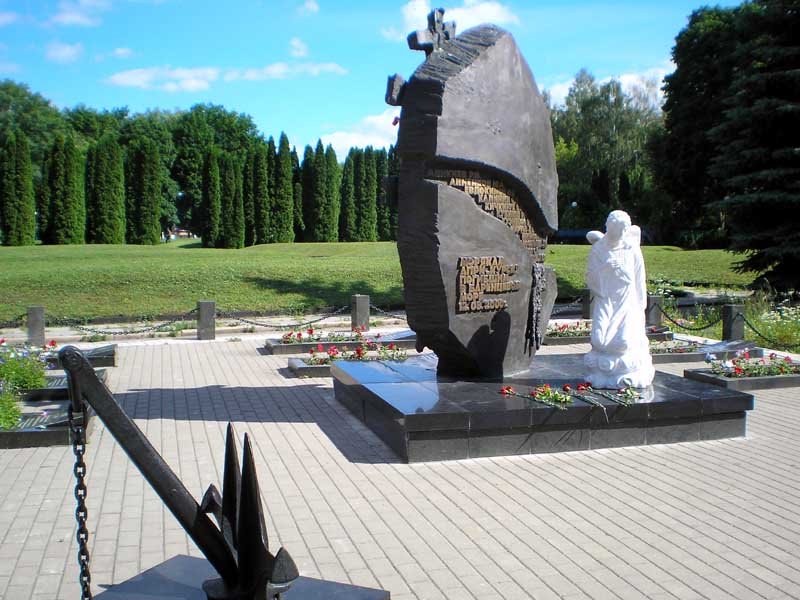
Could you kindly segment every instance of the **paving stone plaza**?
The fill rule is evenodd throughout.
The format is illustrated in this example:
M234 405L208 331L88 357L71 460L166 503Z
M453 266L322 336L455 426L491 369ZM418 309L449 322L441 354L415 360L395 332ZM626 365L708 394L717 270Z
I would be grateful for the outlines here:
M157 340L120 344L117 367L109 369L108 388L198 499L209 483L220 483L226 422L232 421L239 435L252 434L271 548L287 547L303 575L389 590L393 600L427 599L678 598L800 598L800 513L797 508L800 468L796 441L800 435L797 388L755 392L756 406L749 416L747 438L566 453L405 464L368 429L335 400L330 378L300 379L289 376L285 356L265 356L257 352L264 335L233 341ZM0 596L9 600L79 598L71 448L59 447L0 451ZM94 594L101 599L105 589L178 555L202 556L101 423L97 420L86 454L92 582ZM540 354L586 353L587 345L542 347ZM696 364L658 364L660 370L678 374Z

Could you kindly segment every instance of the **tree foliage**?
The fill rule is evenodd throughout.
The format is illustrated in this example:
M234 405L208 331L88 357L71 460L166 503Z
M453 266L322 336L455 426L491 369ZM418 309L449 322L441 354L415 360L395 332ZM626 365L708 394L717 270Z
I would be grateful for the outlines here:
M2 231L2 244L10 246L34 245L36 229L35 213L36 209L33 185L33 179L29 144L26 135L21 131L8 133L2 148L0 148L0 231Z
M221 206L221 199L220 176L218 160L218 150L213 146L207 150L205 155L202 180L201 222L202 226L201 230L202 246L207 247L216 247L220 240Z
M219 246L226 248L244 248L245 233L244 228L244 211L242 191L242 169L240 160L235 154L222 151L219 160L219 167L221 202L221 215L220 238Z
M359 151L353 147L349 152L345 160L342 171L342 177L340 187L339 240L348 242L357 240L356 223L355 192L355 167L356 157Z
M294 241L294 193L291 151L288 138L285 133L281 133L275 171L275 193L271 216L272 241L280 243L290 242Z
M161 237L161 193L163 172L158 147L152 139L144 137L132 142L128 149L125 166L126 188L126 242L132 244L158 244Z
M45 164L39 206L46 228L43 232L42 242L52 244L80 244L85 242L86 215L83 182L83 160L77 149L72 134L66 137L58 133L55 138L45 160Z
M86 192L87 224L86 238L88 243L109 244L121 244L125 242L126 227L125 222L125 201L124 164L122 150L117 141L115 132L111 131L101 137L87 152L85 188Z
M798 150L798 133L800 129L800 43L796 34L800 29L800 1L758 0L735 11L736 50L733 54L734 69L723 105L722 120L707 132L715 147L708 174L720 182L725 194L717 206L725 212L730 228L729 249L747 254L738 267L746 271L762 272L762 278L778 289L800 289L800 154Z

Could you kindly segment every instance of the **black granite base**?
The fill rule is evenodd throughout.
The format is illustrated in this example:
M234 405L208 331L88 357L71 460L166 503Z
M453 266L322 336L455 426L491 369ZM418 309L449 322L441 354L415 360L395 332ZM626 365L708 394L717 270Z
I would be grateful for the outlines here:
M526 393L534 386L546 383L559 388L567 382L574 387L580 380L580 355L536 356L534 371L500 381L467 381L437 377L435 355L421 355L402 362L335 362L332 368L336 398L368 426L403 459L409 462L449 460L487 456L527 454L703 440L743 436L746 431L746 411L753 409L753 396L659 372L653 384L635 404L624 406L600 397L601 408L577 399L563 411L520 397L499 394L502 385L512 385L518 392Z
M39 401L24 400L21 404L22 413L19 426L9 430L0 430L0 449L24 448L58 446L65 446L71 444L71 436L68 424L68 412L69 398ZM94 412L90 409L88 414L87 435L88 440L93 430L94 420Z
M800 375L783 375L748 377L726 377L714 374L710 369L689 369L684 371L684 377L689 379L723 387L732 390L774 389L800 386Z
M587 344L591 342L591 338L588 336L545 336L542 343L545 345L565 345L586 343ZM647 333L648 340L653 341L671 341L675 335L671 332L668 331L664 332L659 332Z
M712 354L717 360L729 360L737 357L742 351L747 350L751 358L762 358L764 355L764 348L755 347L755 342L739 340L709 344L699 346L698 351L686 352L667 352L657 353L651 352L652 360L653 364L696 362L704 362L707 355Z
M353 348L360 344L356 340L337 342L318 342L282 343L280 339L267 339L263 347L263 354L270 355L303 354L308 354L311 349L316 351L321 344L326 352L332 345L341 349L348 347ZM414 349L416 344L416 335L410 329L398 332L378 336L372 335L365 335L364 340L384 344L394 343L399 349Z
M116 356L117 344L111 344L86 350L82 350L82 354L86 357L92 367L116 367ZM57 353L48 359L48 363L53 368L62 368Z
M323 364L313 365L307 364L302 358L289 358L288 363L288 370L298 377L329 377L331 373L330 368L330 364Z
M122 583L113 585L94 596L98 600L206 600L206 596L201 587L204 580L218 577L215 571L205 559L180 555L172 558ZM322 580L301 576L286 593L281 595L281 600L389 600L391 595L387 591Z

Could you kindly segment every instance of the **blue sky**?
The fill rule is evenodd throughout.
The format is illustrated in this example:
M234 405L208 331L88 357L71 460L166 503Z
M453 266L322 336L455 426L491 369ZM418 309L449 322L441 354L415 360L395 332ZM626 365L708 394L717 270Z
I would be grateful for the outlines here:
M378 0L53 0L0 0L0 77L24 82L62 108L80 103L100 109L126 106L135 113L149 108L186 109L199 102L210 102L251 115L263 134L277 137L283 129L298 149L321 138L342 153L351 145L383 145L393 142L396 131L390 123L397 110L383 104L387 76L396 72L408 78L425 55L408 49L404 37L414 29L423 28L431 4L425 0L398 1ZM511 31L528 62L540 87L550 90L556 99L563 97L578 69L585 67L599 79L618 77L628 86L644 78L659 79L672 70L669 58L675 35L684 27L691 12L704 4L693 0L636 1L554 0L453 0L436 4L446 9L445 20L457 20L457 32L482 22L492 22ZM739 4L722 1L723 7Z

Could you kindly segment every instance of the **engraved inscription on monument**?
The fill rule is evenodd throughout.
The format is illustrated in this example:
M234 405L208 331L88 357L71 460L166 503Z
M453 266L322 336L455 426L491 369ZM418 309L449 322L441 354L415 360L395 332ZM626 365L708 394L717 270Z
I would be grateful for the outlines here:
M501 310L507 307L507 300L499 298L484 298L488 294L496 294L514 292L520 290L520 281L512 278L518 269L519 265L507 263L504 257L498 256L488 257L459 257L458 262L457 280L458 294L458 305L457 312L476 312Z
M484 178L478 171L453 169L429 169L426 174L427 178L445 182L449 185L470 195L483 210L502 221L514 231L531 254L535 262L543 263L546 244L546 239L537 234L529 218L521 208L513 191L497 179Z

